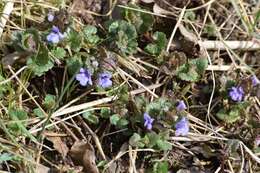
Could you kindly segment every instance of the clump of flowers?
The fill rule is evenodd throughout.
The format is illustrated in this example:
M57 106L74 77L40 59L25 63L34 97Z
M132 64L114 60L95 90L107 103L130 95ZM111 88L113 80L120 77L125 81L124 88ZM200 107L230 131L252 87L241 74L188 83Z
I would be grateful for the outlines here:
M105 72L100 74L99 73L98 85L103 88L107 88L112 86L112 82L111 77L112 79L112 74L109 72Z
M78 74L76 76L76 80L79 81L80 85L85 86L94 84L92 82L91 75L92 75L90 71L86 69L82 68L80 68L80 70Z
M177 107L176 107L178 111L182 111L186 109L187 109L187 107L183 100L181 100L180 102L179 100Z
M151 118L149 114L145 112L144 115L144 126L149 130L153 129L152 128L152 124L154 120L155 119Z
M252 82L252 85L255 86L259 84L260 84L260 81L254 74L251 78Z
M240 86L236 86L238 87L232 87L230 91L229 90L229 95L233 101L240 102L243 100L244 92L243 88Z
M56 44L65 37L65 35L61 33L58 27L54 26L53 26L51 31L47 36L47 38L46 38L48 42L55 44Z
M186 136L188 134L189 130L189 123L187 118L186 117L182 117L182 119L180 121L176 123L175 128L176 128L175 135L178 136Z

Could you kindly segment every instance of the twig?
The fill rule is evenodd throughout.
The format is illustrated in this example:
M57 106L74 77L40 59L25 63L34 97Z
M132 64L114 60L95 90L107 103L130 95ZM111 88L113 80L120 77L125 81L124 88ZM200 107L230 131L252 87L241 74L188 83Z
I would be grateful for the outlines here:
M72 118L82 114L86 112L93 111L93 110L97 110L99 108L94 108L90 109L84 110L83 111L76 113L72 115L56 121L52 123L45 126L45 128L49 128L54 126L55 125L65 121ZM45 118L43 121L42 121L34 127L29 130L30 133L33 134L42 130L43 130L43 127L37 128L38 127L43 124L46 120Z
M10 81L14 78L25 69L28 67L26 66L25 66L20 69L9 78L5 80L0 82L0 85L2 85L9 82Z
M198 43L201 47L206 49L207 50L226 50L226 47L233 50L239 49L240 50L245 50L249 51L258 50L260 49L260 42L254 41L215 41L206 40L202 41L198 41Z
M90 102L85 103L78 105L72 106L68 108L64 109L60 111L59 110L54 113L53 113L52 117L60 116L63 115L71 113L85 109L96 106L102 104L110 102L119 98L116 96L110 96L112 97L108 97L97 100ZM143 92L148 90L142 88L142 89L135 90L131 92L131 95L135 95ZM163 84L155 84L157 85L152 85L145 88L152 89L157 88L161 86Z
M236 67L232 65L208 65L207 69L205 70L210 71L227 71L237 69L245 70L249 68L245 66L238 66Z
M13 75L11 76L15 76L14 77L22 87L32 100L43 113L47 118L48 116L48 115L38 103L27 89L23 83L21 81L16 74L8 64L8 67L10 71Z
M255 155L244 143L240 141L240 143L244 148L245 150L252 158L253 159L259 164L260 164L260 158Z
M172 41L177 30L180 24L185 13L186 7L186 5L182 10L180 14L179 18L174 28L168 43L166 51L168 52L170 48Z
M159 98L157 95L148 88L145 86L140 82L130 75L121 69L119 67L118 71L122 74L123 74L133 80L134 84L135 83L146 90L148 92L156 98Z
M3 10L2 15L0 19L0 38L1 38L3 31L7 21L9 18L9 16L13 10L14 4L15 3L11 1L7 1Z
M100 142L98 137L92 130L85 122L82 117L78 116L78 118L82 123L82 124L85 128L91 135L94 140L95 143L101 155L104 160L107 160L103 150Z
M239 173L243 173L243 170L245 162L244 153L242 144L240 142L240 148L242 157L241 155L241 165Z
M137 152L132 150L132 148L129 144L129 173L137 173L136 167L135 164L136 160Z
M128 153L129 151L129 150L127 151L123 151L123 152L121 151L116 155L114 159L107 163L104 167L103 172L105 172L105 170L109 168L112 163L113 163L124 155ZM136 149L131 151L134 152L141 152L139 151L146 152L156 152L156 150L150 148L147 148L143 149Z

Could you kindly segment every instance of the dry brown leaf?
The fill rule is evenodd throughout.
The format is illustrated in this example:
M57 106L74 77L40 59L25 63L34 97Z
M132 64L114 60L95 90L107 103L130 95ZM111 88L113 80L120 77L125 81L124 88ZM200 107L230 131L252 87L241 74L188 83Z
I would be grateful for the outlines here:
M72 147L70 151L70 154L75 163L83 166L85 171L86 171L89 173L99 173L99 171L96 165L95 160L96 159L94 149L92 145L90 143L82 141L76 141Z
M60 137L54 136L50 136L46 138L51 141L53 144L53 146L62 156L64 158L66 157L68 152L69 152L69 149L66 144L62 141Z
M27 57L31 55L32 53L33 52L25 51L23 52L16 52L5 55L2 59L2 61L1 59L4 68L7 68L7 66L11 66L16 62L24 63L27 59Z
M101 12L101 5L102 1L100 0L74 0L72 5L71 8L71 13L79 17L85 21L86 23L90 24L94 24L96 23L93 14L100 14Z

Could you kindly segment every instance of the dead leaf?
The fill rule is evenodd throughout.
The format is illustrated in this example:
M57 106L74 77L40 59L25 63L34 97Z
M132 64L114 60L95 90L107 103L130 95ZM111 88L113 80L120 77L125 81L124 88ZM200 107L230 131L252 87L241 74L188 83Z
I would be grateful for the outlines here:
M53 146L62 156L64 158L66 157L68 152L69 152L69 149L66 144L62 141L60 137L56 136L50 136L46 138L51 141L53 144Z
M157 14L166 15L173 15L173 13L164 9L163 9L159 6L160 5L154 4L153 8L153 12Z
M19 61L22 63L26 61L28 56L29 56L33 53L32 52L26 51L22 52L16 52L5 55L2 59L2 63L4 68L8 68L6 67L11 66L16 62Z
M48 173L50 170L51 169L41 164L39 164L36 166L36 170L34 170L38 173Z
M70 151L70 154L72 158L76 164L81 165L85 168L83 169L89 173L99 173L99 171L96 165L95 161L96 157L95 156L95 152L93 147L90 143L82 141L76 141L72 147Z
M81 19L83 19L86 23L90 24L94 24L96 23L93 14L100 14L101 12L101 0L74 0L71 7L71 13L77 16Z

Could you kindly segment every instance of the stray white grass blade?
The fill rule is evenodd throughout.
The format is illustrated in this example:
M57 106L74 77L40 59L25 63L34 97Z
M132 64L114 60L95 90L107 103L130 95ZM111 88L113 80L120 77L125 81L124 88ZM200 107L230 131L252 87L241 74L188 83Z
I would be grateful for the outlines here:
M5 28L6 23L8 20L10 15L13 10L14 4L14 2L10 1L6 1L5 7L4 7L1 18L0 19L0 39L1 37L3 32L4 26Z
M96 106L102 104L110 102L117 99L117 97L115 96L110 96L112 97L108 97L97 100L91 102L85 103L78 105L72 106L68 108L64 109L60 111L59 110L54 113L53 113L52 117L62 116L63 115L71 113L85 109ZM143 89L138 89L131 92L131 95L133 95L141 93L148 90L141 88ZM163 84L156 84L146 87L146 88L150 90L150 89L154 89L159 87Z

